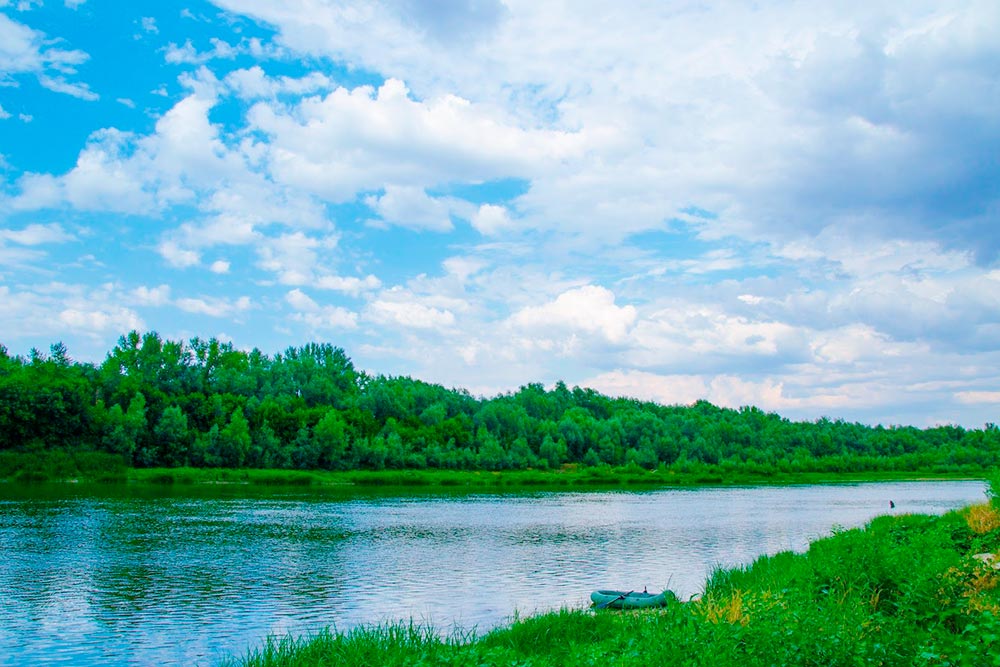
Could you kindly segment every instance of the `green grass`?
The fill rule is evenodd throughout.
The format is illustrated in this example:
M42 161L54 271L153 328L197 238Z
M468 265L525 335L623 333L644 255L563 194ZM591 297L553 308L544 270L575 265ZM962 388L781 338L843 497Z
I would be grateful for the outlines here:
M79 481L168 485L220 484L266 486L297 486L351 488L418 488L422 490L486 490L618 488L635 489L681 487L772 484L777 485L930 479L973 479L986 477L986 470L944 471L931 469L907 471L815 472L789 472L742 470L721 466L702 466L693 471L676 470L666 467L648 470L633 466L614 468L606 466L592 467L569 465L557 470L465 471L425 469L417 470L348 471L200 468L127 468L118 457L98 452L48 450L28 453L0 452L0 480L19 482Z
M776 665L1000 666L1000 573L972 556L1000 551L1000 512L986 505L934 517L914 515L880 517L863 529L843 530L812 544L806 554L783 553L761 558L747 567L716 571L706 584L703 595L687 602L674 601L665 609L628 612L565 610L520 620L482 636L443 636L413 623L364 627L344 633L326 631L313 637L274 639L228 664L249 667L351 665L589 665L747 667Z
M30 483L54 481L84 481L108 483L119 483L127 481L128 470L120 457L100 452L54 449L28 453L0 452L0 480Z
M388 487L431 489L436 488L461 488L495 490L513 489L624 488L632 489L718 485L799 484L930 479L967 479L975 475L935 472L930 470L902 472L898 471L847 473L785 473L763 474L680 473L664 469L649 471L638 468L582 467L569 467L559 470L485 471L417 470L353 471L342 472L201 468L153 469L131 469L127 475L132 482L223 483L261 485L301 485L369 488ZM986 477L984 470L979 478Z

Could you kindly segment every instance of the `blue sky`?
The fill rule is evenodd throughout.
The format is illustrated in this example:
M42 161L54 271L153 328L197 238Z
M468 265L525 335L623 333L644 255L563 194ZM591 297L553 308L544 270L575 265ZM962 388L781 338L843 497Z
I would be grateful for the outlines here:
M365 371L408 375L489 395L532 382L565 382L666 403L754 404L793 418L840 417L874 423L983 425L1000 417L1000 7L993 1L794 3L685 2L551 3L490 0L321 0L109 3L96 0L0 0L0 341L14 354L62 340L75 358L98 361L128 329L155 330L172 339L216 336L271 353L312 340L340 344Z

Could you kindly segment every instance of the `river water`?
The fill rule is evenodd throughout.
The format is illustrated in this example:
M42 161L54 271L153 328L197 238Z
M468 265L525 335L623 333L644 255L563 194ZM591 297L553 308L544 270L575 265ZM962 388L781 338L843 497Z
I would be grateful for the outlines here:
M410 618L446 633L456 628L486 630L509 619L512 614L586 605L591 589L672 589L684 599L699 592L713 567L746 564L762 553L805 549L809 541L829 534L836 526L859 527L878 514L905 512L938 513L986 499L983 482L946 481L612 492L603 491L482 495L343 495L313 490L257 490L244 488L131 488L0 485L0 665L213 664L259 643L265 636L310 633L329 625L343 630L359 625Z

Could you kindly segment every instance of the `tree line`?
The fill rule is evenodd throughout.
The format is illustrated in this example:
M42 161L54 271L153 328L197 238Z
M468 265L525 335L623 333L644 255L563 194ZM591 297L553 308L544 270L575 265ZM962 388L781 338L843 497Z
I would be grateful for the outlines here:
M485 470L557 468L565 464L658 467L687 472L704 465L755 472L914 470L963 471L992 467L1000 464L1000 430L992 423L979 430L950 425L921 429L910 426L871 426L839 420L792 421L754 407L727 409L700 400L692 405L668 405L606 396L587 388L528 384L513 392L486 399L412 378L368 374L355 368L342 348L315 342L270 356L257 349L248 352L216 339L164 340L156 332L123 334L101 365L75 362L61 342L52 345L48 354L33 349L27 357L13 356L0 344L0 451L33 452L55 449L107 452L136 467L245 467L314 470L447 469Z

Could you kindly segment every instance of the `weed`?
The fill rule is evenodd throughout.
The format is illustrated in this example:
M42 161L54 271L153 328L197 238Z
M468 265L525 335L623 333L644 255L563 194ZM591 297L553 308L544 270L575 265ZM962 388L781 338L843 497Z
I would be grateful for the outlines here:
M969 527L974 533L982 535L993 531L1000 527L1000 510L991 503L971 506L965 512L965 518Z

